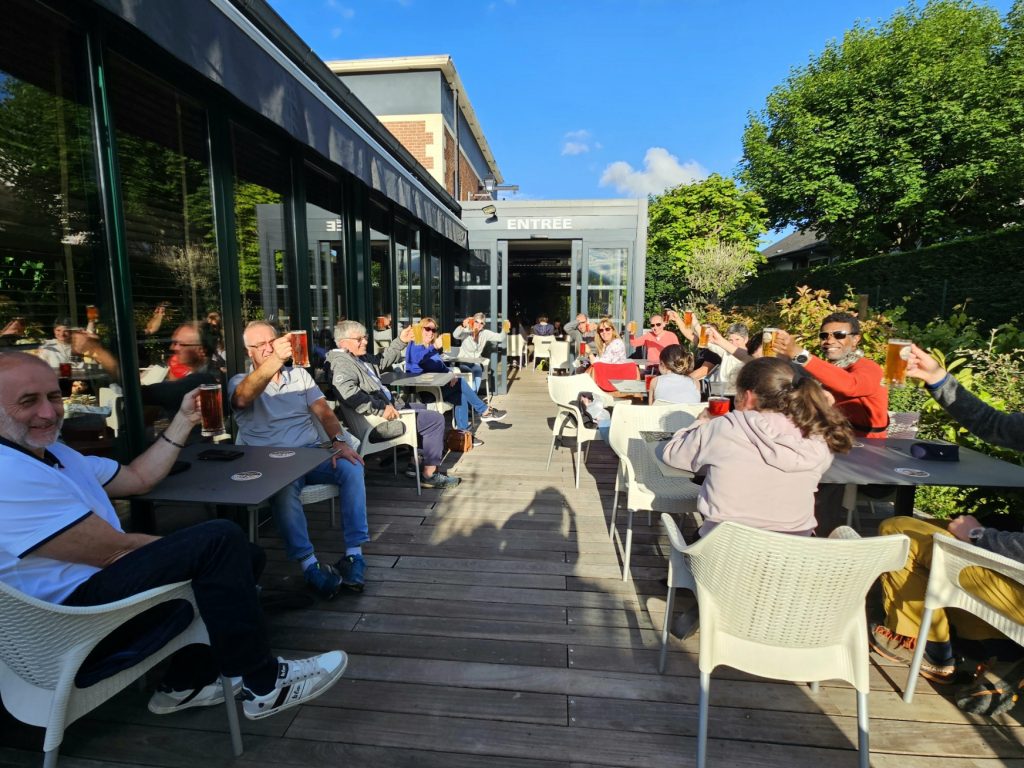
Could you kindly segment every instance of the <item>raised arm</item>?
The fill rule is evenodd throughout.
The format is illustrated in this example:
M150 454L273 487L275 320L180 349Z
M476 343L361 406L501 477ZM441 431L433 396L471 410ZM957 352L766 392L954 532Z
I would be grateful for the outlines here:
M281 369L292 354L290 338L291 334L286 334L272 341L273 352L260 366L256 368L240 382L233 392L231 399L231 404L234 409L241 410L249 408L262 394L269 383Z

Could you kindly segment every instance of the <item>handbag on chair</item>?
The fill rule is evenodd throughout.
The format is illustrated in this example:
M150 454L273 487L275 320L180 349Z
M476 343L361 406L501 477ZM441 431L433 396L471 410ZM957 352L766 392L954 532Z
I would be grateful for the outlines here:
M473 437L471 432L465 430L451 429L446 432L445 439L445 446L448 451L463 453L471 451L473 444Z

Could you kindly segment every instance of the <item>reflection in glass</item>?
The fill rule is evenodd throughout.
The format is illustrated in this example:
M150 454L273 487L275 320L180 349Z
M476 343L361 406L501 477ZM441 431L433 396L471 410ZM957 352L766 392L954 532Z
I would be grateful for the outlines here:
M587 258L587 313L590 318L609 317L619 332L623 330L625 319L626 282L628 253L628 248L589 248Z
M205 111L180 93L111 53L108 66L112 110L118 138L118 159L122 182L126 241L130 261L135 325L140 350L139 361L142 366L170 363L172 375L183 376L215 358L220 338L211 338L198 361L179 368L174 350L168 358L168 343L177 326L204 321L210 312L220 312L220 281L211 200Z
M373 317L377 318L392 313L392 305L388 290L390 275L390 224L387 210L375 202L371 202L369 219L370 227L371 285Z
M312 317L310 344L311 362L315 369L320 369L328 351L334 348L333 328L338 321L346 318L345 265L343 243L341 188L337 180L307 165L305 170L306 192L306 220Z
M395 257L398 293L398 315L403 323L412 323L418 321L422 315L421 266L419 244L419 231L400 219L395 220Z
M39 353L55 369L70 396L65 401L64 441L86 453L109 454L115 450L118 423L113 409L105 415L94 410L112 401L114 378L93 359L82 356L85 327L95 332L94 343L115 347L108 275L98 233L97 189L84 62L84 39L70 30L63 18L51 14L36 4L14 0L5 4L0 33L0 344ZM94 322L86 315L88 305L93 305ZM116 359L106 359L115 372Z
M289 171L287 163L281 155L258 136L233 123L232 132L235 167L235 213L242 315L243 325L253 320L266 320L278 326L282 332L292 328L292 310L288 288L292 277L286 263L286 222L283 202L289 185Z
M489 299L491 267L491 249L473 249L460 254L453 262L453 276L452 327L461 323L466 317L481 311L488 313L490 304Z

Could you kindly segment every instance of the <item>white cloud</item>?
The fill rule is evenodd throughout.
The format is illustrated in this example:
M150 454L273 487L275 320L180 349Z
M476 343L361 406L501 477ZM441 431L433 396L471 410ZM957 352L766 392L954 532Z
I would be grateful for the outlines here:
M601 145L596 142L591 142L591 132L585 129L581 129L568 132L564 134L561 155L566 156L573 156L587 153L593 149L600 149Z
M333 27L330 31L330 35L332 39L336 39L340 37L342 33L342 29L339 27Z
M341 18L349 20L355 17L355 11L353 8L343 5L335 0L327 0L326 7L337 13Z
M667 149L660 147L651 147L645 153L643 170L637 170L624 160L612 163L605 168L600 179L600 186L614 186L618 192L637 197L662 193L667 189L685 183L690 183L707 177L710 172L693 159L681 164L676 156L669 153Z

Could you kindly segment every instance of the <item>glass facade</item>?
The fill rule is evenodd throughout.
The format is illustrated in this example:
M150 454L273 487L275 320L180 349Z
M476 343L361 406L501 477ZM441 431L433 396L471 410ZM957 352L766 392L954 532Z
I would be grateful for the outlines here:
M446 238L465 232L442 217L431 221L447 230L442 236L371 185L377 183L329 160L258 116L139 33L86 2L9 0L0 30L0 346L32 352L59 367L67 361L64 440L85 451L129 458L141 450L179 402L182 389L160 387L206 370L223 378L244 370L247 362L240 336L245 323L257 319L312 332L314 362L331 347L334 323L350 317L372 326L376 316L395 313L408 320L445 309L449 300L441 288L448 260L463 249ZM383 155L372 161L393 180L404 171ZM175 337L185 326L201 335L198 342ZM424 258L423 241L437 249Z
M609 317L620 333L624 325L626 306L626 292L628 280L628 248L589 248L587 253L586 314L592 318Z

